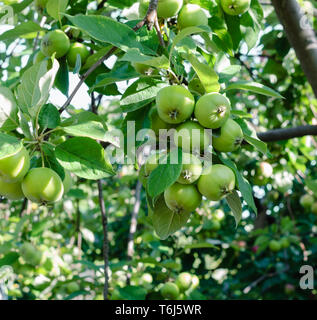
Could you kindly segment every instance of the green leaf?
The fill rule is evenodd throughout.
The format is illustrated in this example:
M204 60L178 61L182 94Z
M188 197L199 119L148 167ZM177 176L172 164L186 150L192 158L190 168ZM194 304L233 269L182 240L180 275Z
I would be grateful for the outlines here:
M219 157L222 162L233 170L235 174L238 186L243 198L247 203L249 207L253 209L255 213L257 213L257 209L255 205L251 186L249 183L238 170L235 164L228 158L224 158L222 154L218 154Z
M154 198L166 190L170 186L179 178L182 168L182 153L181 149L177 149L178 155L178 163L174 164L170 163L174 156L171 156L171 152L166 156L162 157L161 161L167 163L160 163L156 169L152 171L148 179L147 188L149 195Z
M64 168L80 177L93 180L97 180L111 176L115 174L111 164L101 145L92 139L84 137L78 137L69 139L65 142L57 146L55 151L57 160Z
M96 84L89 90L93 92L96 88L103 87L116 82L137 78L140 76L130 64L128 63L126 63L120 62L116 64L114 68L107 73L105 73L99 74L96 80Z
M136 62L140 63L154 67L164 69L169 69L170 65L169 61L167 57L163 55L158 57L154 56L145 55L141 53L138 49L129 49L126 53L120 60L123 61Z
M242 215L242 207L240 199L238 194L236 190L234 190L231 194L226 197L226 200L228 204L231 209L235 219L236 224L236 228L237 227L241 219Z
M228 81L241 71L241 66L235 65L230 65L222 70L219 74L219 82L222 83Z
M55 77L59 68L59 63L55 58L53 65L51 69L47 70L48 61L46 60L40 63L35 64L24 73L21 79L21 84L17 88L17 95L18 103L24 113L28 113L32 116L35 117L41 107L47 102L51 88L52 88L54 83Z
M111 143L117 145L114 138L110 134L107 130L106 124L103 121L99 116L91 112L87 111L83 111L65 120L61 125L64 131L70 135L80 137L87 137L92 139Z
M15 137L2 133L0 133L0 159L10 156L15 154L21 150L23 146L21 141Z
M192 213L184 213L180 214L172 211L167 207L165 202L163 194L157 201L154 207L154 210L152 218L154 228L158 236L163 240L167 238L174 233L183 227L187 222L191 214Z
M208 32L206 33L211 32L209 26L197 26L193 27L190 27L182 29L176 36L173 41L173 43L170 52L169 61L171 61L174 48L178 45L177 44L181 41L186 37L192 34L194 34Z
M9 252L9 253L5 255L1 260L0 258L0 267L7 265L11 265L18 260L19 256L20 255L16 252Z
M147 54L155 54L152 50L142 45L138 38L136 34L131 28L124 24L118 22L111 18L104 16L98 15L86 15L78 14L80 15L73 16L65 15L74 25L82 30L86 33L91 37L99 41L112 44L114 46L126 51L130 48L138 48L142 53Z
M306 181L305 179L305 183L308 188L313 192L316 197L317 195L317 181L307 179Z
M268 155L267 144L246 134L244 134L244 138L248 143L252 145L264 155Z
M63 168L59 163L56 158L56 156L54 151L53 146L45 144L47 145L43 145L42 148L44 155L44 162L45 166L52 169L53 170L59 175L62 180L63 181L65 177L65 172Z
M57 89L58 89L66 96L68 96L69 86L69 74L68 65L65 57L59 59L60 67L56 75L55 81L55 85Z
M67 0L56 0L52 1L50 0L46 6L47 13L56 20L60 21L62 17L61 16L66 10L69 1Z
M127 89L123 95L120 104L121 108L123 112L129 112L134 111L141 108L149 103L154 100L157 94L162 88L166 86L166 84L160 81L155 80L150 78L141 78L136 81L129 87Z
M146 294L147 296L147 292L144 288L137 286L126 286L122 288L118 288L118 290L122 299L125 300L145 300Z
M186 56L195 71L206 91L206 93L215 92L219 92L220 89L219 78L217 74L210 66L205 63L200 62L193 54L187 54Z
M11 29L5 32L0 35L0 41L11 41L15 40L19 38L34 38L37 36L37 32L43 30L38 24L32 21L28 21L22 23L18 25L13 29Z
M55 106L49 103L49 104L44 105L39 114L39 119L38 117L39 125L44 129L54 129L59 125L61 121L59 112Z
M7 131L7 132L11 131L15 129L19 126L18 115L18 110L14 96L10 89L5 87L0 87L0 130Z
M284 97L274 90L266 86L259 83L246 81L238 81L228 85L225 90L227 91L232 90L244 90L253 92L258 94L284 99L282 98Z

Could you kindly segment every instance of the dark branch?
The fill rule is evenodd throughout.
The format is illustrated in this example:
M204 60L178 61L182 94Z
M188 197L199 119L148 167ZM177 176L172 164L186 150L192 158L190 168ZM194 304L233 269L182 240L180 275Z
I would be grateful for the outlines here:
M258 138L263 141L266 142L272 142L286 140L290 139L297 138L309 135L316 136L317 134L317 125L306 125L304 126L300 126L291 128L279 129L271 130L266 132L258 133L257 134Z

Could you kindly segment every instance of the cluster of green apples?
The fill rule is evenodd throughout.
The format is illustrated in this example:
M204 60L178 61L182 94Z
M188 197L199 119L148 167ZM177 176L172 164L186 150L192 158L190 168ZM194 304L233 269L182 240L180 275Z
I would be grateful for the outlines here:
M75 42L71 43L69 38L63 30L57 29L48 32L43 38L41 44L41 48L34 57L34 63L38 63L44 60L45 58L50 57L55 53L55 58L59 59L66 55L66 57L70 70L74 69L77 60L77 56L80 56L81 65L84 65L90 53L87 47L83 44L79 42Z
M173 135L171 139L177 147L183 150L182 162L183 166L179 178L175 183L165 190L164 195L166 205L173 211L178 213L193 212L200 204L203 196L212 201L219 201L229 195L235 189L235 176L231 168L221 164L216 164L203 167L200 155L212 145L215 150L222 152L232 152L239 148L243 139L243 133L239 125L230 117L231 107L230 101L223 95L218 93L208 93L201 96L196 103L191 91L180 85L173 85L162 88L158 93L156 99L156 105L150 114L152 128L160 138L161 129L167 129L174 128ZM144 176L143 183L146 188L148 177L158 166L165 153L157 152L149 156L144 166ZM207 129L219 129L219 135L213 138Z
M310 194L306 194L302 196L301 195L300 202L301 206L305 209L308 210L317 215L317 202L314 196Z
M180 300L184 299L186 290L193 290L198 287L200 282L198 277L187 272L182 272L177 277L175 282L170 281L165 283L160 289L160 292L163 298L170 300Z
M25 147L22 147L19 151L12 155L0 159L0 195L10 200L17 200L22 199L25 197L35 203L50 204L61 200L64 193L68 192L72 184L72 179L69 172L65 171L65 177L63 181L57 173L50 168L40 167L30 169L30 158L29 153Z
M273 252L277 252L283 249L287 249L290 245L290 240L285 236L278 240L274 239L272 239L269 243L269 249Z
M199 5L195 4L184 4L184 0L158 0L158 5L157 12L158 18L166 19L171 18L177 16L177 25L179 29L183 29L189 27L205 25L208 25L208 17L205 10L202 9ZM244 13L250 8L251 0L221 0L221 6L224 12L229 15L239 15ZM150 0L139 0L139 15L142 19L146 14L150 4Z

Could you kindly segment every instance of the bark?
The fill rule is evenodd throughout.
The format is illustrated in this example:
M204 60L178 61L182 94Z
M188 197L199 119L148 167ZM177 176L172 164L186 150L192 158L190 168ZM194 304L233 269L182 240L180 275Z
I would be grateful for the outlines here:
M284 28L286 34L291 45L294 49L304 72L311 86L316 97L317 97L317 40L313 29L309 22L309 18L301 8L296 0L272 0L272 4L280 21Z

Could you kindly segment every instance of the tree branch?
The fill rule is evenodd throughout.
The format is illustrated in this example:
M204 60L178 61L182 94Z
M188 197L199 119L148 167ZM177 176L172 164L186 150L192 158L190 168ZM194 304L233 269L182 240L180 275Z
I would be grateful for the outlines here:
M263 141L266 142L272 142L286 140L305 136L310 135L317 135L317 125L306 125L304 126L300 126L291 128L287 128L271 130L267 131L268 132L257 133L258 138Z
M98 186L98 193L99 203L102 217L103 237L104 235L103 247L104 269L105 278L104 291L103 289L104 300L108 300L109 284L109 276L108 272L109 262L109 253L108 232L108 219L107 217L105 204L103 195L102 180L98 180L97 182Z
M128 239L127 253L128 259L132 259L134 252L134 235L136 231L137 227L137 220L138 214L140 207L141 201L140 201L142 185L140 181L138 180L135 191L135 202L132 213L131 218L130 228L129 232Z
M272 4L280 21L283 26L289 41L295 51L304 72L311 86L316 97L317 97L317 40L312 26L310 26L307 15L305 13L301 8L296 0L272 0Z

